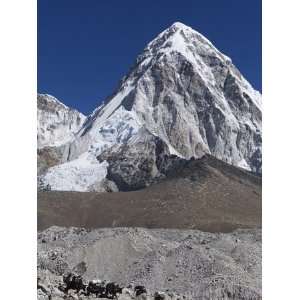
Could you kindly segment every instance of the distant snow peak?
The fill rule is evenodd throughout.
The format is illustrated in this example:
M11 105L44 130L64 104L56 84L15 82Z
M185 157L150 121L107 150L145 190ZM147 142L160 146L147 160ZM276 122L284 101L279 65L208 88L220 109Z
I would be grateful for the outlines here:
M53 96L46 94L37 94L37 109L38 127L37 129L38 133L37 137L38 141L38 148L49 147L55 147L60 146L64 144L73 140L76 134L83 124L86 118L85 116L76 110L68 107Z
M38 94L37 97L38 97L38 101L44 101L49 103L50 102L51 102L59 106L61 106L65 108L65 109L69 109L66 105L53 96L48 94Z

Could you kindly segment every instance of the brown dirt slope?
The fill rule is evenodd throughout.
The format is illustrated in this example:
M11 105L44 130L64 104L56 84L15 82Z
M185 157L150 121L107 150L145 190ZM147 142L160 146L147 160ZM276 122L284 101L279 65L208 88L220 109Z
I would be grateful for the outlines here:
M212 232L227 232L239 228L261 227L261 177L227 164L207 155L200 159L181 162L168 174L167 178L156 184L141 190L128 192L102 193L56 192L38 192L38 230L42 230L53 225L69 227L70 226L89 228L112 227L135 227L193 229Z

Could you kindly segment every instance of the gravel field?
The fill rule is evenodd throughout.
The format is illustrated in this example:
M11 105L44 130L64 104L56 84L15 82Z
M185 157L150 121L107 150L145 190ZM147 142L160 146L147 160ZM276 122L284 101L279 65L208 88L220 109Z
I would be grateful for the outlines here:
M88 296L83 290L78 292L72 289L62 291L58 288L63 284L63 275L70 273L80 276L87 286L90 280L97 280L116 283L121 287L129 287L118 294L117 299L185 299L240 299L261 299L261 229L250 229L236 230L231 233L211 233L194 230L150 229L134 228L107 228L90 230L75 228L52 227L38 234L38 253L39 299L89 299L95 297L94 293ZM134 287L144 286L146 292L137 296Z

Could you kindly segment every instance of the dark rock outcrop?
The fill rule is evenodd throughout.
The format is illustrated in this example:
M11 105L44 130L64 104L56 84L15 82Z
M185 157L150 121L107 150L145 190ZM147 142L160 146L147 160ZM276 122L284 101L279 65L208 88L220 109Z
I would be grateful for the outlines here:
M169 146L161 139L153 135L147 129L142 128L137 135L121 146L117 146L107 150L97 157L100 162L106 160L108 163L108 168L107 179L113 181L117 186L120 191L128 191L141 189L165 177L165 174L169 166L171 160L176 158L176 156L170 154Z

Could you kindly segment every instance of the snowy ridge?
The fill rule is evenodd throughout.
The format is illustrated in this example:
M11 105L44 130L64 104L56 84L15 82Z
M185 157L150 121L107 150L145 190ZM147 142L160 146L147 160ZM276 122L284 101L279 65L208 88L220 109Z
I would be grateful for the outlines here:
M55 105L59 106L65 109L65 110L69 110L70 108L68 107L63 103L53 96L48 94L38 94L39 99L40 98L45 98L43 99L49 103L51 102L52 103Z
M154 40L149 43L145 49L146 50L150 50L157 47L158 44L161 48L161 43L164 42L163 46L166 46L165 42L171 37L171 40L175 38L171 36L175 33L176 34L181 31L185 34L188 34L190 38L192 35L192 39L195 35L196 36L201 39L202 43L205 48L206 51L210 51L210 49L216 54L217 54L219 58L224 59L225 59L231 62L231 59L227 56L222 53L216 48L214 46L208 39L198 32L196 31L192 28L180 22L175 22L168 28L159 34ZM178 49L178 47L180 43L181 42L173 44L174 48L174 49L179 50ZM183 42L186 43L186 41Z
M37 109L38 126L37 130L38 148L49 147L55 147L60 146L64 144L73 140L76 134L82 126L86 118L84 115L77 111L68 107L53 96L46 94L38 94L37 98L37 102L38 110Z

